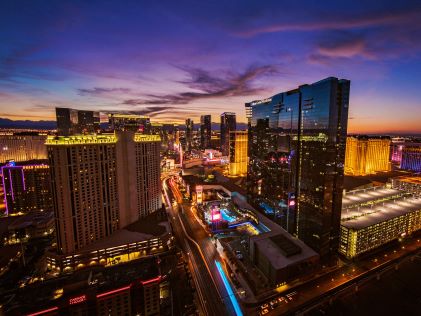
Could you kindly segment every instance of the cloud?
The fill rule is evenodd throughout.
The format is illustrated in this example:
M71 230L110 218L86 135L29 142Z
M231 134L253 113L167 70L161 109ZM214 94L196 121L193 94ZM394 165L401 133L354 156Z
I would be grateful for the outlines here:
M218 77L211 73L202 69L185 67L181 69L189 75L189 79L177 82L184 84L187 87L200 92L192 91L161 95L150 94L145 96L145 98L129 99L123 102L124 105L153 105L176 104L187 104L200 99L229 97L254 95L266 90L264 88L253 86L253 81L264 76L268 76L278 73L277 67L272 65L264 65L266 66L250 67L244 72L240 74L236 73L220 72Z
M338 57L349 58L357 56L361 56L369 58L374 58L374 54L370 53L369 48L364 38L360 37L342 37L342 38L322 43L320 43L318 49L318 53L324 56L331 57Z
M84 88L77 89L79 95L84 96L88 95L89 96L101 96L109 94L122 94L131 92L131 89L127 88L109 88L95 87L91 89L82 89Z
M418 19L420 12L419 8L414 10L404 10L400 12L384 12L386 13L377 12L368 15L357 17L342 17L335 19L316 20L307 22L300 22L296 23L286 22L278 22L266 25L250 27L244 29L240 31L234 32L235 35L249 37L261 34L269 33L293 31L309 31L332 30L344 30L360 28L365 28L377 26L392 25L403 23L407 23L412 20Z

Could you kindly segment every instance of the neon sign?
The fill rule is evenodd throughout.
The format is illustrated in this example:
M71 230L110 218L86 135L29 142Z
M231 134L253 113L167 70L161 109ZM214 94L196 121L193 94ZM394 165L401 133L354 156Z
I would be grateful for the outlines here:
M82 295L74 298L70 298L69 300L69 304L72 305L78 304L86 301L87 299L86 295Z

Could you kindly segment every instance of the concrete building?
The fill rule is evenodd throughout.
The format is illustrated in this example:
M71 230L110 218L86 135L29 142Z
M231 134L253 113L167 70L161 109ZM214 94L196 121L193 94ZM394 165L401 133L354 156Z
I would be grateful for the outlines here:
M109 267L137 260L159 255L170 251L175 245L171 232L171 228L167 219L165 211L157 211L123 228L116 231L110 236L100 239L80 249L76 252L63 255L53 250L46 251L46 259L48 268L57 273L65 273L74 272L90 266L100 266Z
M46 211L51 211L53 207L50 188L50 173L49 166L43 163L25 164L17 164L13 162L10 162L1 168L2 178L2 182L6 211L6 215L11 215L24 214L33 211L41 210Z
M391 142L390 138L379 137L375 138L370 138L366 136L353 136L347 138L345 160L345 175L363 176L376 173L377 172L386 172L391 170L390 155L390 150Z
M401 169L414 171L415 172L421 172L421 143L410 143L405 145L402 151L402 158L400 166Z
M354 192L350 192L344 197L343 208L341 216L341 235L339 251L341 254L350 259L377 248L387 243L402 237L407 236L421 229L421 199L413 196L408 192L395 189L382 187L360 190Z
M124 131L141 132L147 134L151 133L151 127L150 118L147 116L132 114L124 114L114 113L108 115L109 123L109 128L113 131Z
M400 177L394 178L391 179L391 183L393 188L398 190L402 190L409 193L413 194L415 196L421 197L421 176L404 176Z
M143 135L130 132L111 134L49 137L47 143L51 171L53 199L56 222L57 246L59 252L66 254L76 251L102 238L109 236L117 230L156 210L161 207L160 182L160 160L159 155L160 137L156 135Z
M36 133L7 133L5 134L0 134L0 164L3 164L11 160L18 162L43 159L47 159L47 150L45 144L48 135Z
M244 176L247 174L248 162L248 131L235 131L229 133L229 176Z

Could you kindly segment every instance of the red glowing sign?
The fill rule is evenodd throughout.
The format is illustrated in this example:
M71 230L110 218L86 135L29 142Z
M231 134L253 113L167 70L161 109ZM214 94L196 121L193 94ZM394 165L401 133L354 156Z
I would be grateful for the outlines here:
M296 201L292 200L290 201L289 202L289 206L292 206L290 207L295 206L295 202Z
M87 299L86 295L81 295L81 296L73 298L70 298L69 300L69 304L72 305L81 303L87 300Z

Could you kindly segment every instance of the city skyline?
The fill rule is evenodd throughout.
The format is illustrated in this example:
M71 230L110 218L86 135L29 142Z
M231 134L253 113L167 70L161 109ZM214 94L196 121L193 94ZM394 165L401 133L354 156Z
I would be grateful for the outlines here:
M202 114L211 114L214 122L227 110L235 112L239 123L245 122L244 102L268 97L279 91L287 91L297 86L331 76L348 78L352 81L348 133L421 133L421 129L418 119L420 93L417 86L417 76L420 72L421 45L417 41L421 29L419 19L421 6L410 1L377 3L373 1L347 4L329 3L317 4L310 2L293 5L270 3L263 6L259 2L223 3L134 3L122 5L115 3L48 3L43 5L16 1L0 4L0 36L4 43L0 52L0 117L15 120L53 120L55 107L69 107L83 110L131 112L148 115L155 121L184 123L186 116L198 122ZM282 19L274 12L282 12Z

